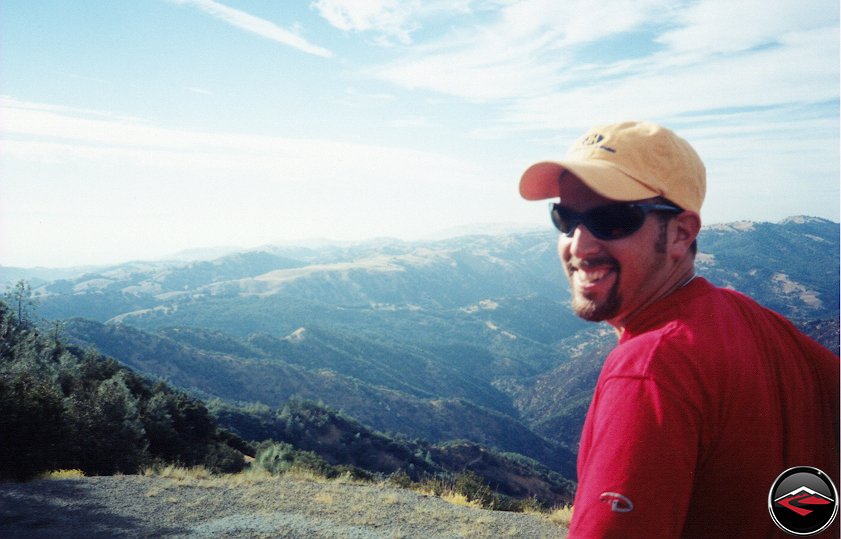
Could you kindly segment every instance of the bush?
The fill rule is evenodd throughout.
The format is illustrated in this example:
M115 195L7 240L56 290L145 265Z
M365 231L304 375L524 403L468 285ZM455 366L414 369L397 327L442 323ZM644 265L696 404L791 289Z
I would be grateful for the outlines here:
M255 465L259 468L276 475L284 473L290 469L295 459L295 449L291 444L280 442L268 442L263 444L258 448L255 460Z
M221 442L215 442L209 449L204 461L204 466L214 473L236 473L242 471L245 466L245 461L243 455L238 451Z
M472 471L468 471L457 474L453 481L453 490L457 493L461 494L466 497L469 502L477 502L481 507L490 508L495 508L497 504L497 498L492 490L479 475Z

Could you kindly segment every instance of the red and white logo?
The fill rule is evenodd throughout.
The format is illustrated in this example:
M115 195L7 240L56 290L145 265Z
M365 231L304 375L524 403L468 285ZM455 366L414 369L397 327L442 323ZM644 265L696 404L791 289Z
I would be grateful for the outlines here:
M802 516L812 513L817 506L833 505L833 500L805 486L803 486L774 500L774 502Z
M768 505L771 518L778 527L788 533L801 536L813 535L825 531L833 522L839 509L838 492L832 480L823 472L815 467L799 466L784 471L774 482L769 492Z

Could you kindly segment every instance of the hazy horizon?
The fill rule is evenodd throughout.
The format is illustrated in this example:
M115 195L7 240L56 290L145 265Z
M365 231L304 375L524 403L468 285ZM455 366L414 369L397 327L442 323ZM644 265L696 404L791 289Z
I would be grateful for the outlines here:
M839 221L839 6L837 2L738 2L657 0L585 2L473 0L414 2L320 0L304 3L256 3L243 0L159 0L105 3L82 0L75 2L8 2L0 6L0 265L20 267L63 267L153 259L189 249L231 245L247 247L310 238L355 242L379 236L413 240L430 233L486 222L548 227L546 204L521 201L516 188L522 171L535 161L561 158L572 142L593 124L645 118L668 126L693 144L707 164L708 191L702 214L705 224L746 220L775 222L797 214Z
M248 252L257 252L273 247L282 248L287 247L318 248L326 246L345 246L362 245L368 243L393 241L409 243L421 243L442 241L475 235L500 235L532 232L536 233L545 232L552 234L557 233L548 220L546 224L478 223L439 230L423 236L411 238L402 238L391 236L374 236L366 238L347 240L338 240L327 238L309 238L278 240L252 245L225 245L217 244L199 245L172 252L147 257L123 259L104 259L76 264L52 266L38 265L24 265L8 264L0 259L0 268L37 269L66 269L117 266L124 264L148 262L189 262L208 261L235 253ZM703 223L702 228L733 225L742 222L769 222L765 221L737 220L714 223ZM772 222L776 223L792 218L803 217L823 219L827 218L813 216L793 215ZM838 220L829 220L838 224Z

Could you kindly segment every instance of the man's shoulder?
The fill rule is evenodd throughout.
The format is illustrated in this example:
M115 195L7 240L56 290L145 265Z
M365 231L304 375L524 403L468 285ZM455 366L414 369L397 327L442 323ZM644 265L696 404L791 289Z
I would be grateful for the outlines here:
M653 377L660 376L681 376L687 372L686 367L693 364L710 362L722 357L732 340L741 334L747 335L750 331L750 316L745 316L745 312L761 307L748 297L731 290L717 287L698 277L695 281L671 297L650 309L645 320L637 324L632 333L621 339L606 361L604 370L606 375Z
M758 317L763 318L770 316L775 319L785 320L781 316L766 308L748 296L735 290L716 286L699 276L688 285L661 301L651 306L640 315L627 336L620 340L621 345L630 344L637 346L650 346L666 341L679 340L688 338L692 340L694 346L703 345L725 329L729 333L740 330L748 331Z

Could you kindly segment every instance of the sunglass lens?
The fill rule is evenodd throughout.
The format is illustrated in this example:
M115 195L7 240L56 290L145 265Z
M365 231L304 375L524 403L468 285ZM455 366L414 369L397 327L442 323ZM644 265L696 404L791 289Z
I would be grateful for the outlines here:
M645 220L645 212L636 207L623 204L617 204L596 208L589 212L589 221L588 226L593 234L602 239L619 239L631 235L639 229Z
M568 235L578 224L577 214L575 214L570 210L558 204L554 204L551 211L552 221L556 228L562 233Z

